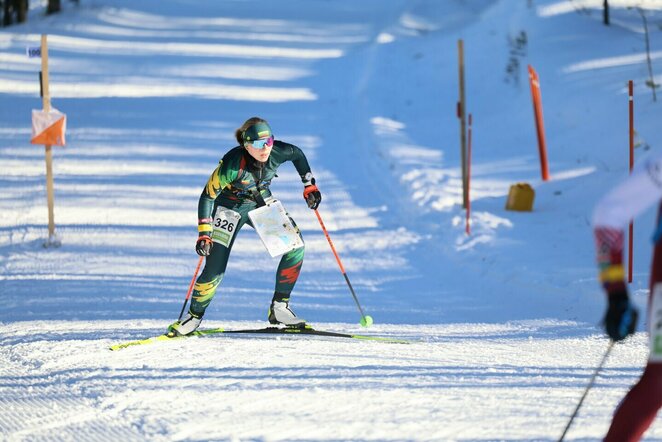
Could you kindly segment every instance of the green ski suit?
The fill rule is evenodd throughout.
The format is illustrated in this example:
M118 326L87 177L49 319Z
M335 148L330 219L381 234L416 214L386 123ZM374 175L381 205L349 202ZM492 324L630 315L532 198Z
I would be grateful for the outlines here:
M302 150L294 145L275 140L270 156L266 162L261 163L256 160L241 146L237 146L225 154L207 182L200 197L198 207L198 230L200 236L211 235L213 227L213 215L219 206L234 210L240 214L241 218L235 228L235 233L228 247L214 242L203 270L195 284L190 309L195 316L202 316L215 295L217 289L223 278L231 250L238 233L242 226L247 223L253 227L247 214L258 206L255 193L259 192L260 196L265 199L271 196L269 186L276 173L279 166L286 161L292 161L305 186L311 183L312 176L309 164ZM287 300L298 278L304 255L304 246L284 254L281 259L277 270L274 299L280 301Z

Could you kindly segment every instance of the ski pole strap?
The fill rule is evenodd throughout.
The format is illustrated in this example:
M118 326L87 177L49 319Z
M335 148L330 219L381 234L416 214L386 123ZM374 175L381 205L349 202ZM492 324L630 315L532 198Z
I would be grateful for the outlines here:
M253 198L256 202L257 203L257 207L262 207L266 205L266 203L264 199L261 194L260 184L260 180L257 176L253 171L250 171L255 183L255 188L250 190Z
M256 202L257 203L257 207L262 207L266 205L266 203L264 199L258 189L252 189L251 191L253 198Z

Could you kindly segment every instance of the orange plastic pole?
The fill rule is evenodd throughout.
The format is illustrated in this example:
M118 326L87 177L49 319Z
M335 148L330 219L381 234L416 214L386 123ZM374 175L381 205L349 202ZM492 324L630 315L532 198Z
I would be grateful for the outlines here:
M199 260L196 267L195 272L189 286L187 294L181 311L178 319L181 320L182 317L186 306L190 298L195 281L202 263L204 256L200 256Z
M471 234L470 222L471 214L470 184L471 182L471 168L472 146L472 115L473 114L469 113L468 118L468 135L467 158L467 194L466 217L466 226L465 230L467 235Z
M545 136L544 123L541 94L538 74L530 64L528 67L530 84L532 96L534 112L537 134L539 150L541 169L541 173L543 181L546 181L550 179L549 175Z
M634 164L634 113L633 90L633 82L631 79L628 84L629 94L629 170L631 174ZM628 282L631 283L633 279L633 221L631 221L629 225L628 257Z

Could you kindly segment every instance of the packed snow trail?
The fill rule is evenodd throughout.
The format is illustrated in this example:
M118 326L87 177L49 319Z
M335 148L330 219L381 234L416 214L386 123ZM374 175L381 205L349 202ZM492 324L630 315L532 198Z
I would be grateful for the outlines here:
M112 352L107 348L119 341L163 332L162 321L144 321L128 326L125 321L20 322L0 325L0 432L10 440L74 440L540 440L558 439L608 341L603 337L574 323L548 321L502 324L466 324L427 326L377 325L370 333L418 341L409 345L300 336L225 336L190 338ZM635 367L646 359L643 336L637 336L634 342L616 346L567 439L597 440L607 429L612 408L639 373ZM209 327L245 328L255 326L253 322L210 321ZM329 323L324 329L351 333L358 331L355 325ZM657 429L650 436L662 437Z

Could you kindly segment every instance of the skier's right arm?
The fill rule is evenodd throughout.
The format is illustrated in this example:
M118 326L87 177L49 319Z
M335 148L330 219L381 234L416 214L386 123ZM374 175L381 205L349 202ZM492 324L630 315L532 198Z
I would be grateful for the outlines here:
M600 281L607 294L609 304L605 317L605 324L607 332L612 339L616 341L623 339L633 332L636 324L637 313L630 303L626 285L623 263L624 228L633 219L662 198L662 157L658 156L649 159L622 183L610 191L597 205L593 214L593 222Z
M214 201L224 188L228 187L236 177L238 171L229 164L231 163L224 158L212 173L205 186L199 199L198 208L198 239L196 243L196 251L199 255L204 256L209 255L211 248L211 234L213 229L212 222L213 224L212 212L214 205Z
M289 144L291 154L290 158L301 178L304 188L303 197L310 209L316 210L320 205L322 198L321 193L316 185L316 181L312 174L310 166L304 153L299 147Z
M605 195L596 206L593 215L593 224L596 241L598 263L600 268L600 278L603 285L612 282L622 282L624 273L622 266L624 229L629 223L633 219L662 198L662 156L657 156L649 159L640 166L625 180Z

